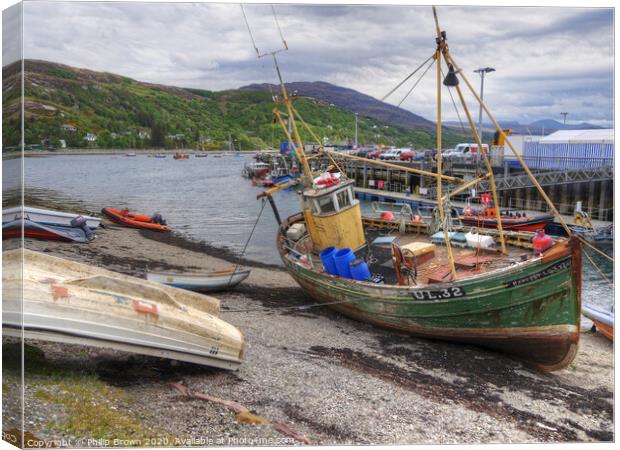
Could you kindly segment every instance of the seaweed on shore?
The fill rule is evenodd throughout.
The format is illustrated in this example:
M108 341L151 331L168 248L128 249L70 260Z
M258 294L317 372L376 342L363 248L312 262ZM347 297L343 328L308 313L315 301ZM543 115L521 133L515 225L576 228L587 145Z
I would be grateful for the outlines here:
M221 259L231 263L251 267L269 269L273 270L284 271L284 268L280 265L265 263L248 259L243 257L239 257L239 254L230 248L215 246L204 241L196 241L174 232L168 233L159 233L148 230L140 230L140 234L145 238L170 245L180 248L201 253Z

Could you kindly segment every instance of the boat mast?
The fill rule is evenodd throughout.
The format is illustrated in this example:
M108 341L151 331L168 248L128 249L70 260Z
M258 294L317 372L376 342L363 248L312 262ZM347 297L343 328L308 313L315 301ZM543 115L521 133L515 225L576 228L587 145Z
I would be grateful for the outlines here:
M439 26L435 7L433 7L433 12L436 28L436 36L437 48L435 56L437 64L437 199L441 224L444 234L444 239L446 246L451 269L452 279L456 279L456 270L448 231L446 227L446 221L442 191L442 138L441 103L441 86L442 82L441 63L441 57L442 51L445 51L446 44L445 39L445 33L441 33Z
M536 188L556 217L568 235L569 236L573 236L572 232L549 197L547 195L521 156L516 150L510 140L484 102L479 96L465 75L462 70L458 69L457 63L446 48L445 56L448 62L449 62L454 66L455 70L459 72L463 80L474 97L484 110L488 117L493 123L496 130L508 145L516 159L517 159Z

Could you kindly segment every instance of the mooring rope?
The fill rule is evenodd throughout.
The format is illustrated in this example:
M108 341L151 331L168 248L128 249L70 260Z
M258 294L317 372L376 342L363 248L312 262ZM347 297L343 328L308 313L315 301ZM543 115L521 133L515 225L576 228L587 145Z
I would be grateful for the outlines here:
M261 202L261 208L251 231L241 253L240 254L236 265L230 277L228 284L230 286L233 277L237 272L237 270L241 264L241 260L245 253L252 237L261 217L263 211L266 203L266 199L264 197Z
M587 257L589 261L592 265L599 273L599 274L608 284L611 289L615 288L614 287L613 282L610 281L596 264L590 256L585 250L583 250L583 254Z
M578 235L576 235L577 237L581 242L597 252L602 256L603 256L612 262L614 262L614 258L608 255L594 246Z
M233 309L221 310L220 313L230 313L253 312L270 311L275 310L279 311L288 310L299 310L308 309L316 307L335 305L339 304L354 303L362 301L369 301L372 299L364 298L360 298L358 299L342 300L331 302L319 303L315 303L307 305L295 306L280 306L265 308L243 309ZM346 291L354 292L350 290Z

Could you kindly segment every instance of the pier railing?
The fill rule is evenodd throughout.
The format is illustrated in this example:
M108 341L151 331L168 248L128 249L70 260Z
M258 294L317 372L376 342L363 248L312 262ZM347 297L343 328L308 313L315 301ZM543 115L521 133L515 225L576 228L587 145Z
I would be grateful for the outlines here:
M538 156L524 155L523 158L528 167L534 170L577 170L596 169L606 167L614 167L614 157L584 157L548 156ZM504 164L516 167L520 166L519 162L513 158L504 158Z

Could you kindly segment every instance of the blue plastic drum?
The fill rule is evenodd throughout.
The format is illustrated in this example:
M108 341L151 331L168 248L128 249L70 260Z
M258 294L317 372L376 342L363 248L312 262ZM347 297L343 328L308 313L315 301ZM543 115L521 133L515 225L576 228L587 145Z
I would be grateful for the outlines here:
M351 275L353 279L363 281L367 281L371 279L371 275L367 263L363 259L359 258L354 260L354 261L350 263L350 269Z
M333 275L339 275L334 257L337 251L336 247L331 246L326 248L320 252L320 258L326 272Z
M336 252L334 257L339 276L347 278L351 278L351 271L349 265L351 262L355 260L355 256L352 250L348 248L344 248Z

